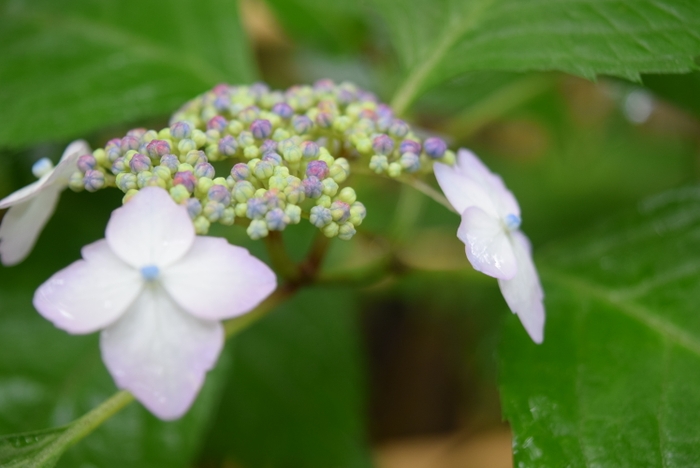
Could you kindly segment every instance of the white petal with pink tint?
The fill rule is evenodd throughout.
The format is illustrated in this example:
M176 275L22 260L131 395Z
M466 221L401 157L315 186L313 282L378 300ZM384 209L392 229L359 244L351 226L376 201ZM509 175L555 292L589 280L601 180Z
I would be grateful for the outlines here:
M33 302L36 309L46 318L59 327L71 333L90 333L101 329L111 324L123 314L141 291L143 283L138 272L124 263L113 254L103 239L87 246L83 250L84 260L79 260L55 274L40 286L35 293Z
M202 320L192 316L180 308L159 285L149 285L120 320L102 332L100 344L103 360L120 388L129 390L147 408L161 419L170 420L179 418L190 408L204 381L206 372L213 367L223 346L224 334L219 322Z
M480 185L464 175L454 167L439 163L434 163L434 172L437 180L443 192L458 213L462 213L466 209L470 207L475 206L494 216L498 215L497 209L489 193Z
M153 265L163 268L182 258L192 245L195 237L194 227L185 207L176 204L166 190L156 187L147 187L139 191L128 203L113 212L106 230L106 238L115 254L131 266L137 268Z
M518 265L518 272L511 280L499 280L499 285L503 295L512 312L517 314L526 330L535 343L542 343L544 336L545 310L543 304L544 295L536 269L529 251L529 241L523 233L515 232L511 234L513 248Z
M14 205L5 215L0 226L0 258L3 265L8 266L18 264L28 256L35 244L40 234L56 207L61 189L51 185L28 200Z
M467 257L475 269L490 276L501 279L512 279L516 274L518 266L508 233L504 229L501 220L488 214L478 207L469 207L462 213L462 221L458 231L458 237L465 244Z
M200 318L212 320L219 320L236 316L251 310L276 289L276 276L267 265L251 255L246 249L228 244L224 239L212 237L198 237L187 254L163 273L162 284L179 305L189 312Z

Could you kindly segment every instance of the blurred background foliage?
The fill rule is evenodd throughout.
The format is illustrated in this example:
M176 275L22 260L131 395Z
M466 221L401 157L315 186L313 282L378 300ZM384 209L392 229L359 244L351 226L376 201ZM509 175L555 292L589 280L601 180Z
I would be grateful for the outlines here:
M133 404L65 454L60 467L269 467L498 467L511 465L511 432L500 407L514 424L516 460L528 466L575 466L592 459L618 466L608 454L621 449L593 437L574 454L569 448L576 424L594 432L599 427L551 406L538 417L531 408L547 406L531 399L552 383L551 399L605 414L618 400L585 406L557 376L579 365L590 366L588 396L602 393L627 364L596 373L608 352L629 358L643 346L639 359L654 362L663 353L610 314L601 316L602 326L576 329L570 320L597 308L557 283L558 271L578 268L604 288L614 281L584 262L610 258L613 266L649 261L627 276L613 268L626 286L649 280L665 269L664 254L687 260L690 271L699 262L692 220L661 247L652 239L625 250L624 244L596 250L595 243L616 229L632 234L650 222L639 201L652 194L696 183L700 168L700 74L664 75L694 69L692 57L700 54L698 6L691 1L638 2L635 11L620 0L601 13L585 2L546 1L547 14L514 1L366 2L303 0L185 1L4 1L0 3L0 197L30 182L31 164L44 155L55 159L72 137L87 137L94 148L138 125L159 129L179 104L219 82L246 83L257 77L278 88L328 78L353 81L399 106L422 132L442 135L454 147L469 146L504 180L521 202L526 231L540 256L550 316L544 347L535 349L502 300L495 281L473 272L455 235L459 219L433 200L384 178L355 175L352 183L369 210L359 236L351 243L334 242L325 266L330 282L305 291L230 342L194 409L179 423L161 423ZM70 337L40 319L31 306L32 291L51 274L78 258L80 247L101 237L110 212L121 202L119 192L66 194L30 258L18 267L0 269L0 434L16 433L66 424L107 398L115 389L98 356L96 336ZM331 278L379 259L388 239L396 243L397 266L389 278L342 286ZM302 259L314 232L300 225L283 235L292 255ZM649 374L675 386L685 371L698 375L697 350L682 358L672 377ZM215 231L266 259L265 249L236 228ZM698 210L690 194L662 214L672 220ZM697 280L674 288L676 301L687 305L696 298ZM696 441L699 434L690 421L659 427L666 435L687 429ZM672 301L658 297L648 299L654 318ZM643 419L656 408L652 403L624 408ZM634 388L646 379L643 368L620 388ZM565 261L567 252L590 251L595 258ZM657 442L653 433L629 436L644 446ZM615 350L590 350L584 344L602 340ZM639 421L622 416L621 434ZM622 222L591 228L622 212ZM674 322L681 330L691 319L679 313ZM670 460L664 448L649 457ZM700 334L690 326L691 349ZM673 400L692 394L690 386Z

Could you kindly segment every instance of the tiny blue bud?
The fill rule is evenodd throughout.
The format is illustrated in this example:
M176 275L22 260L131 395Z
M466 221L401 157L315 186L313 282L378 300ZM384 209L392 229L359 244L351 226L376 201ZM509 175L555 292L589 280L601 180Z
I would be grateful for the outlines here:
M96 191L104 187L105 183L105 175L101 171L95 170L88 170L85 174L83 181L85 189L90 192Z
M325 129L330 128L333 124L334 119L332 114L328 112L319 112L316 116L315 121L318 126Z
M425 153L430 157L434 159L437 159L442 157L447 149L446 143L440 138L434 137L426 139L423 145Z
M127 191L132 190L137 188L137 179L135 174L129 173L119 173L116 178L116 184L119 189L126 193Z
M506 228L511 231L515 231L516 230L520 227L521 223L521 219L520 217L516 215L511 213L506 216L504 221L505 221Z
M125 171L127 166L123 157L119 157L113 162L111 170L114 175L118 174Z
M385 134L381 134L373 139L372 146L375 152L381 155L389 155L393 150L394 146L394 142L392 138Z
M289 218L285 212L280 208L274 208L265 215L266 222L269 230L274 231L280 231L284 230L289 223Z
M144 280L149 281L155 281L158 277L160 272L158 267L154 265L147 265L140 269L141 274Z
M243 131L238 135L238 140L239 146L244 147L244 148L255 144L255 140L253 134L247 131Z
M409 127L407 123L399 119L394 119L391 124L388 130L391 135L395 137L401 138L407 135L409 130Z
M266 152L276 151L278 147L278 143L274 140L266 139L260 147L260 152L263 154L268 153Z
M190 123L186 121L179 121L170 126L170 133L173 138L180 139L187 139L191 137L192 133L192 127Z
M421 150L421 145L419 142L411 140L403 140L399 147L399 153L403 154L404 153L409 153L420 154Z
M211 222L215 222L219 220L224 214L225 206L219 202L213 201L208 201L202 210L203 215Z
M282 156L275 152L268 152L263 155L262 160L270 163L274 166L278 166L282 164Z
M249 124L253 123L258 117L260 113L260 109L256 106L248 106L239 113L238 117L240 121L244 123Z
M136 150L140 147L140 142L138 138L128 135L121 139L120 145L120 149L123 154L130 150Z
M34 163L32 167L32 172L35 177L40 178L53 170L54 166L50 159L46 158L42 158Z
M250 130L253 135L256 139L263 139L267 138L271 135L272 131L272 123L268 120L262 119L258 119L251 122Z
M330 209L331 214L334 221L341 224L348 220L350 216L350 206L346 203L342 201L336 201L331 204Z
M266 203L269 209L277 208L281 207L284 203L284 194L278 189L270 189L263 195L263 199Z
M201 203L198 199L194 198L189 198L186 203L186 207L189 215L193 220L202 213L202 207Z
M400 163L407 173L413 173L418 171L421 167L420 160L419 156L416 154L408 152L410 153L405 153L401 155L400 159Z
M222 155L230 157L235 155L238 148L238 143L234 137L230 135L226 135L219 141L218 146L219 151Z
M198 162L194 168L194 172L195 176L200 177L204 177L212 179L215 177L215 169L210 163L206 162Z
M327 208L320 206L315 206L311 208L309 221L310 220L311 224L318 228L322 228L328 224L332 221L332 216L331 211Z

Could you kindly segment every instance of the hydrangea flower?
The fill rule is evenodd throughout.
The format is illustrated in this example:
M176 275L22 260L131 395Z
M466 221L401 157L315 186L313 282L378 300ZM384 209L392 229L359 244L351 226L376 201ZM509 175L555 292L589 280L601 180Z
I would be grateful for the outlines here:
M33 171L39 180L13 193L0 201L0 209L10 208L2 220L0 227L0 259L4 265L9 266L19 263L27 257L34 245L40 233L53 213L57 204L60 193L68 186L70 176L77 171L77 160L82 155L88 154L92 151L84 140L79 140L71 143L66 149L55 169L48 159L43 159L34 164Z
M505 186L501 178L492 172L470 151L462 149L458 153L456 166L435 163L434 170L438 183L451 204L463 218L457 236L466 245L466 255L475 269L498 279L501 291L512 312L517 314L531 338L538 344L543 341L545 314L543 302L544 295L532 257L529 240L519 229L521 221L519 206L514 196Z
M224 333L220 320L240 315L254 308L276 288L276 275L262 262L249 254L246 249L231 245L221 238L197 236L186 207L176 204L165 190L157 187L146 187L134 196L128 203L114 211L107 226L105 238L83 248L81 259L55 274L35 291L34 304L38 311L58 327L75 334L86 334L101 330L100 345L103 359L118 387L128 390L155 415L166 420L179 418L188 410L202 386L206 372L213 367L223 347Z

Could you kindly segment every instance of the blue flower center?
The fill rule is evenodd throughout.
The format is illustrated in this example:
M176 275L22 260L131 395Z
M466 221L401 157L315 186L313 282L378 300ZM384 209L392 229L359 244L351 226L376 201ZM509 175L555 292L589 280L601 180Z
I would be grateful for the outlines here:
M32 171L35 177L40 178L50 172L54 167L52 162L47 158L42 158L34 163L32 167Z
M508 214L505 218L504 220L506 227L509 231L513 231L518 229L520 227L521 223L521 218L518 216L514 214Z
M154 265L149 265L141 268L141 273L143 278L147 281L153 281L158 278L160 272L158 267Z

